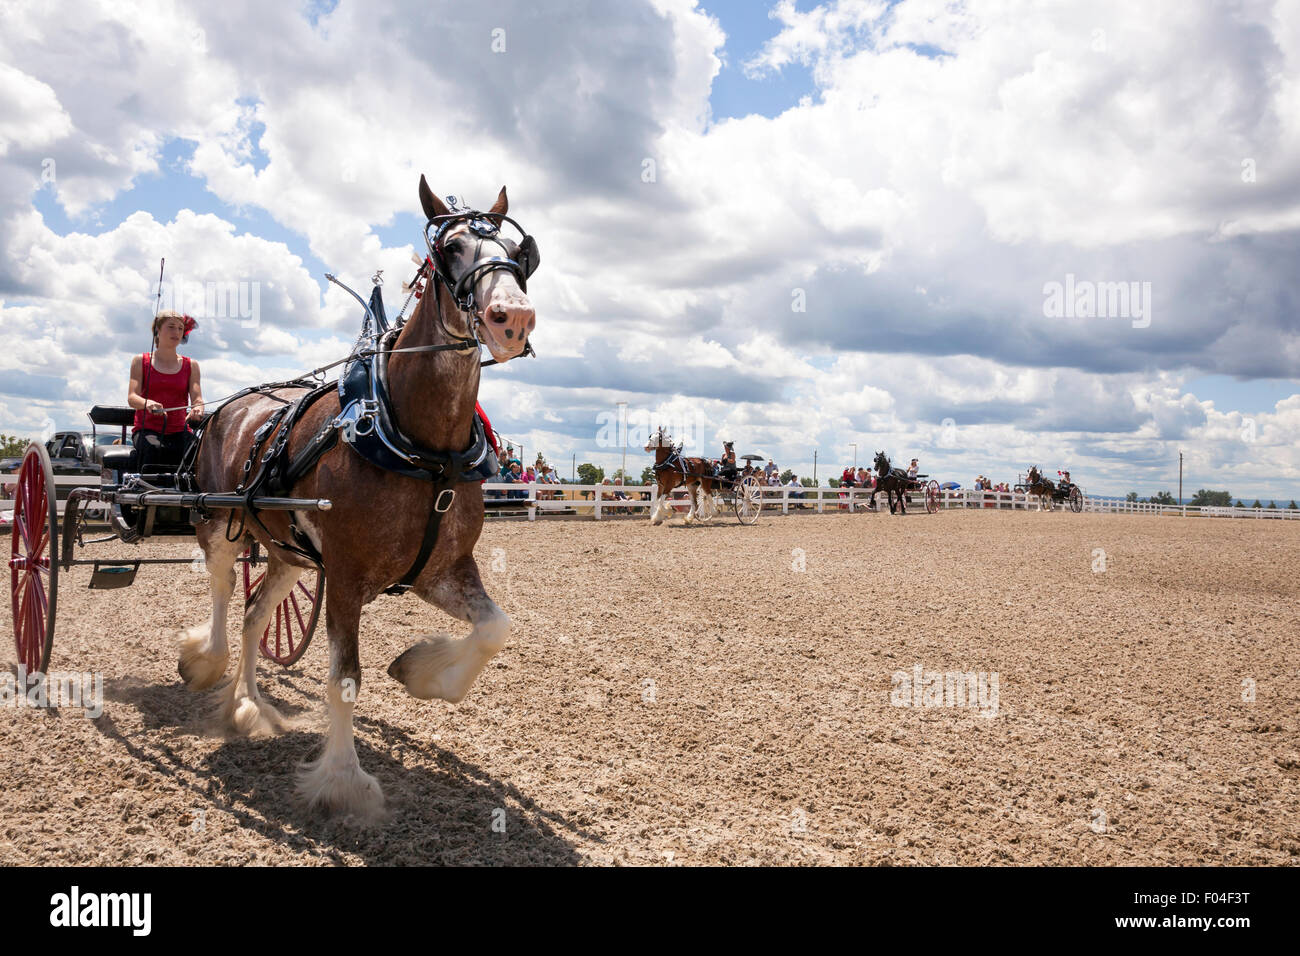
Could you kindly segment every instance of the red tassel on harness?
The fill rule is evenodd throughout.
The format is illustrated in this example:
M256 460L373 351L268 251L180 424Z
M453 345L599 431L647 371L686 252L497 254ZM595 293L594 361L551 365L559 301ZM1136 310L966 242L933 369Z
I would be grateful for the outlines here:
M500 456L500 448L498 440L490 421L481 406L476 401L476 412L484 425L486 437L493 449L496 455Z

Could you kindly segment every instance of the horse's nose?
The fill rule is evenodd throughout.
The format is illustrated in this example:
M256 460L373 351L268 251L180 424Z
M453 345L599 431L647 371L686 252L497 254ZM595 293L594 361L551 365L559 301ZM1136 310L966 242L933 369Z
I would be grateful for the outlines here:
M509 296L507 297L494 297L487 311L487 321L501 332L507 340L524 341L536 326L535 310L525 296Z

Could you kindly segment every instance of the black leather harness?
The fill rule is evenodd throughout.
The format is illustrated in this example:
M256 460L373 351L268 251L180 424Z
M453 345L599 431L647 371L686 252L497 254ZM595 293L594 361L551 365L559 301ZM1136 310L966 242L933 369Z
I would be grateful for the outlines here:
M342 438L361 458L381 469L431 484L431 505L419 551L406 573L383 593L402 594L413 586L435 548L442 518L455 502L455 485L495 478L499 465L479 415L473 415L468 448L459 452L424 449L404 435L394 421L388 383L388 360L402 328L401 320L390 330L385 314L378 279L369 304L328 273L326 277L351 293L367 311L362 332L336 383L305 379L247 389L231 399L256 393L283 403L256 431L237 491L245 497L243 515L250 516L277 546L322 566L322 555L290 514L291 542L277 540L261 519L253 501L258 495L283 496ZM416 296L422 280L441 281L470 321L469 338L454 336L449 344L412 347L401 351L479 350L473 287L479 277L494 270L510 271L523 289L540 260L535 240L507 216L460 208L448 196L453 212L428 221L425 232L429 253L410 286ZM496 242L508 255L478 257L459 279L453 280L443 261L441 239L450 226L464 220L482 247L484 241ZM289 459L288 446L293 428L316 401L337 388L341 412L327 422L298 454ZM229 401L202 421L187 463L192 471L204 427ZM524 236L517 244L498 235L501 223L508 222ZM306 393L293 401L269 393L280 388L302 388ZM439 325L446 332L436 286L433 290ZM231 538L232 513L226 530L228 541L243 535L243 517L238 532ZM534 353L525 339L525 355Z

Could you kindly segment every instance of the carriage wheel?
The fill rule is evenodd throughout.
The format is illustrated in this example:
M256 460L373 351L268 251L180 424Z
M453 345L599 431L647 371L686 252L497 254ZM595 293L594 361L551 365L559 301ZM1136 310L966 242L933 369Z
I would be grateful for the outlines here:
M1074 513L1080 513L1083 509L1083 496L1081 490L1077 487L1073 487L1069 494L1069 506Z
M925 486L925 504L927 513L931 514L935 513L939 510L940 498L940 490L937 480L931 480Z
M753 475L746 477L734 486L733 493L733 506L738 520L743 524L754 525L762 508L762 487Z
M12 519L11 572L12 617L18 661L28 674L46 671L51 653L55 626L58 566L55 556L55 542L58 526L56 494L51 463L46 449L42 443L34 442L27 447L18 475Z
M260 643L260 651L263 656L285 667L293 665L306 650L316 627L323 603L325 575L317 570L310 570L303 573L288 596L276 607L274 615L263 634ZM253 561L242 563L246 603L252 600L265 575L264 569L255 578L250 570Z

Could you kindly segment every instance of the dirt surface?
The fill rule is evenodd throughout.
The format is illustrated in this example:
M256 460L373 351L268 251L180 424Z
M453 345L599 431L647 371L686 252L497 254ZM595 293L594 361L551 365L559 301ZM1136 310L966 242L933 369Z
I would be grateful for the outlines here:
M185 566L143 568L130 591L88 591L88 567L63 576L52 670L102 672L106 706L100 718L14 706L0 707L0 864L611 864L1297 864L1300 860L1299 522L951 511L935 515L763 516L754 528L719 518L711 527L649 526L645 520L489 523L478 546L486 584L515 622L510 641L459 706L413 700L384 670L419 635L465 629L414 597L379 599L364 614L357 742L362 766L381 781L389 818L375 827L311 816L293 801L292 770L320 746L327 642L323 625L303 659L288 671L263 661L261 689L297 726L275 738L224 738L208 723L215 693L192 694L178 681L172 631L207 617L206 577ZM952 706L901 687L914 669L997 675L997 707ZM143 545L146 557L189 556L191 544L160 541ZM14 660L7 600L3 617L7 659ZM86 554L131 553L116 542Z

